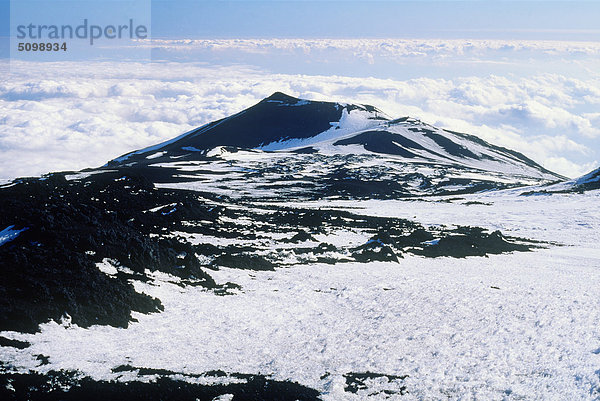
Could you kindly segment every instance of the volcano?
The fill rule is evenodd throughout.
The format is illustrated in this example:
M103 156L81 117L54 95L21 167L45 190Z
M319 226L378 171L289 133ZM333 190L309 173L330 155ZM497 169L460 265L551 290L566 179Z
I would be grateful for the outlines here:
M214 149L221 147L238 149L328 155L383 156L395 162L435 166L450 166L543 180L555 180L565 178L542 167L522 154L505 148L493 145L475 136L438 128L411 117L393 119L376 107L368 105L337 103L300 99L277 92L253 106L229 117L207 124L166 142L126 154L108 163L109 167L124 165L143 164L147 165L172 161L201 160Z

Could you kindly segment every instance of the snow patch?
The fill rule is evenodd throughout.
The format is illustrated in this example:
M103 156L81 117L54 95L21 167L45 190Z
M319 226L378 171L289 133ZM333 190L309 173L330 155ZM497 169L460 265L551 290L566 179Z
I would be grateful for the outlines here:
M160 151L162 152L157 152L152 154L148 156L146 156L146 159L154 159L162 156L168 152L165 151Z
M110 276L115 275L119 272L118 271L114 264L114 261L110 259L106 258L105 258L100 262L96 263L96 265L100 271Z
M298 138L269 143L256 149L268 151L287 149L291 150L301 148L324 141L335 138L339 138L354 132L363 130L377 126L382 122L370 119L374 113L359 109L351 110L349 113L347 106L342 110L342 114L339 121L330 122L331 128L315 136L308 138Z

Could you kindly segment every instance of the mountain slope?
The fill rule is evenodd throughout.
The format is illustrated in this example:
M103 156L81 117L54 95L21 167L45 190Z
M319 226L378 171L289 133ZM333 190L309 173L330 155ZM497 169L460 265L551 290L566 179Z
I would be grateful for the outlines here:
M600 168L599 168L575 180L575 185L582 188L586 190L600 189Z
M302 100L277 92L255 105L234 115L208 124L185 134L170 141L125 155L114 161L121 162L139 161L150 154L157 152L169 152L169 156L177 156L198 150L205 151L218 146L232 146L242 148L255 148L286 140L310 138L328 130L335 124L344 119L344 115L354 112L362 115L364 121L383 119L387 117L379 117L380 112L372 106L352 105L344 105L337 103Z
M588 191L596 190L600 189L600 167L582 176L575 179L553 184L550 184L537 187L522 194L525 195L551 193L582 193Z
M126 164L153 164L178 160L200 160L209 155L209 151L220 146L256 150L332 155L346 154L365 155L380 154L408 163L430 164L471 168L483 171L512 174L539 180L553 180L565 178L545 169L520 153L490 144L474 136L437 128L413 118L406 117L393 120L373 106L302 100L278 92L253 106L232 116L208 124L164 143L127 154L110 162L109 167Z
M103 169L134 169L156 184L165 188L202 190L231 197L266 200L305 200L331 198L368 198L389 199L407 197L472 193L488 190L552 183L565 178L544 168L520 153L491 144L475 136L437 128L411 117L392 119L373 106L302 100L278 92L242 112L191 131L169 141L124 155L108 163ZM96 174L101 170L90 170L84 174Z

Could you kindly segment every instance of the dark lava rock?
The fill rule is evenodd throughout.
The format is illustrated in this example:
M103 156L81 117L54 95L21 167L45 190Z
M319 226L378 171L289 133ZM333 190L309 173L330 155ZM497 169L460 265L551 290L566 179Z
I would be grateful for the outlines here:
M369 372L364 373L348 373L344 375L346 381L345 392L356 393L360 390L366 390L369 388L366 384L367 380L372 379L386 378L389 384L394 382L399 384L406 379L408 375L399 376L393 375L381 374ZM403 385L396 391L383 390L384 394L390 395L394 394L403 395L407 393L407 387ZM370 395L375 395L378 393L374 393Z
M465 147L443 136L428 130L423 130L426 131L424 135L429 138L433 140L445 150L445 151L454 156L475 159L480 159L480 157L475 154Z
M23 349L27 348L31 345L29 342L10 339L0 336L0 347L11 347L19 349Z
M377 249L362 249L359 251L353 253L352 255L356 261L361 262L384 261L398 262L398 257L394 251L390 247L384 246Z
M117 171L98 173L86 180L67 181L63 174L55 174L43 179L23 179L12 186L0 188L0 228L14 225L16 229L27 228L17 238L0 246L0 265L4 271L0 278L0 330L36 331L39 324L50 319L59 320L67 314L72 318L72 322L83 327L98 324L127 327L133 310L144 313L162 311L161 301L145 294L137 293L128 279L129 275L108 276L97 268L96 263L108 258L142 276L146 269L163 271L188 279L198 280L211 289L216 286L211 277L202 270L191 245L173 238L161 238L159 234L178 229L182 219L214 219L204 206L191 194L158 190L145 177ZM155 212L148 211L161 205L173 205L167 213L160 208Z
M262 271L274 271L274 264L261 257L256 255L237 255L225 254L217 257L212 264L215 266L222 266L239 269Z
M396 253L389 245L392 241L387 233L384 235L378 234L372 238L366 243L358 247L353 249L353 256L356 261L360 262L383 261L389 261L398 262L398 257Z
M162 311L160 300L135 291L131 280L149 281L148 271L161 271L181 278L179 285L200 285L220 295L232 294L236 284L217 285L205 270L222 266L240 269L272 271L279 265L286 265L289 253L306 254L305 263L321 262L326 263L385 261L397 261L405 252L431 257L445 256L460 257L529 250L531 243L502 236L499 232L489 233L479 228L429 228L405 219L367 216L336 209L291 208L278 203L257 208L249 207L242 200L228 199L207 193L156 188L152 180L156 171L144 166L90 170L90 177L67 180L64 173L53 174L41 179L22 179L9 186L0 187L0 230L13 225L16 230L27 229L0 247L0 330L36 331L39 324L52 319L58 321L67 315L79 326L86 327L97 324L127 327L131 319L131 311L146 313ZM290 247L287 243L313 240L313 234L334 234L339 230L351 230L371 235L370 241L360 247L310 243L302 247ZM198 234L211 238L234 238L243 244L223 246L209 243L191 244L185 237ZM298 233L276 248L269 243L273 233ZM359 187L349 191L367 196L377 183L357 180ZM97 264L107 259L120 271L110 277L98 269ZM355 185L347 179L351 171L340 169L332 180L340 185ZM400 188L379 189L391 196ZM441 238L437 244L425 244L435 238Z
M37 355L36 356L36 360L40 361L40 366L48 365L50 363L49 360L49 356L43 355L44 354L39 354Z
M78 401L82 400L97 401L115 400L148 401L182 401L211 400L222 395L233 394L233 400L279 400L284 401L291 400L310 401L319 399L319 391L288 381L275 381L260 375L232 375L232 377L244 379L238 383L207 385L191 383L166 377L160 377L154 381L148 382L133 381L129 382L97 381L87 377L78 380L76 372L52 371L45 375L33 373L25 374L0 374L0 399L8 401Z
M321 196L326 197L341 197L345 199L389 199L408 196L409 194L405 188L404 184L392 179L378 178L374 177L368 180L355 176L355 172L345 168L341 168L323 177L323 187L321 190Z
M295 243L307 241L317 241L310 234L304 231L300 231L291 238L289 239L283 239L282 242L291 243Z
M423 146L401 135L385 131L368 131L354 136L350 138L336 141L334 145L338 146L359 144L364 146L365 149L373 152L380 153L398 155L407 158L412 158L416 156L414 153L406 149L426 150Z
M440 239L438 243L427 246L421 249L415 249L413 252L420 255L431 257L447 256L459 258L470 256L485 256L489 254L497 254L514 251L527 251L531 249L532 245L527 245L511 242L498 231L488 233L483 229L476 227L460 227L450 234Z

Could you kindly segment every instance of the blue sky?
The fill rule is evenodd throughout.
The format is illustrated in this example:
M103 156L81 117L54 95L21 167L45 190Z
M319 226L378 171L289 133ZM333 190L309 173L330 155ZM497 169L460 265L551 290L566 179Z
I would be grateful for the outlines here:
M359 37L386 38L503 38L568 39L591 40L600 38L598 19L600 12L600 2L504 1L236 1L177 1L160 0L152 2L154 37L198 37L202 38L269 37L355 38Z
M476 38L588 40L600 40L598 20L600 13L600 2L596 1L346 1L228 1L155 0L144 2L152 7L152 28L154 37L174 38L189 37L197 38L278 37L361 38L365 37L424 38ZM97 16L110 11L111 3L122 4L127 2L116 0L93 1L89 0L70 1L58 0L18 0L18 3L30 3L32 16L38 13L51 19L60 14L67 20L74 3L85 5L91 15ZM0 26L0 35L7 36L8 30L9 0L1 0L0 13L3 22Z

